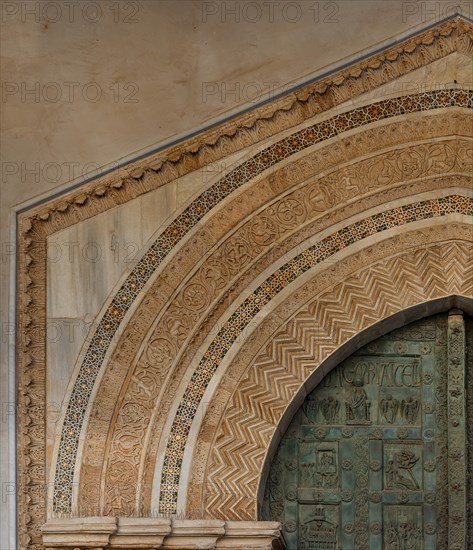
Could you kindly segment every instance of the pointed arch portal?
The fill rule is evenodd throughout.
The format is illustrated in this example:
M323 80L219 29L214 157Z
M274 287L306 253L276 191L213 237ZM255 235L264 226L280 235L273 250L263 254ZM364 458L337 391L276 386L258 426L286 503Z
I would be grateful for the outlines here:
M286 548L420 550L465 548L468 542L470 487L466 474L470 405L471 323L473 288L472 89L466 81L473 56L473 26L466 18L452 17L353 65L165 151L157 153L19 214L18 401L19 546L24 550L132 548L219 549ZM48 239L77 224L87 234L90 219L124 211L140 196L157 198L161 187L183 181L193 190L164 226L149 209L149 239L136 261L113 279L87 338L73 358L61 416L46 444L48 359L46 343L48 278L56 267L47 263ZM216 178L203 182L203 171L216 160L226 165ZM460 81L436 83L451 60Z

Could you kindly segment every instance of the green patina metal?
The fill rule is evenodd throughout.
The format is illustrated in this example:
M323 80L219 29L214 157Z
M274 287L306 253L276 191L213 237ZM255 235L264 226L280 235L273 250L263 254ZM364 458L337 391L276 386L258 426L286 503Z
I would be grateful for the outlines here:
M468 548L466 521L473 521L467 511L468 494L473 493L466 473L467 437L466 407L473 397L465 394L465 370L471 359L464 341L471 337L461 312L453 311L405 326L365 346L330 372L306 400L295 416L280 445L270 470L263 507L263 518L281 521L288 550L316 549L321 550L428 550L441 549L458 550Z

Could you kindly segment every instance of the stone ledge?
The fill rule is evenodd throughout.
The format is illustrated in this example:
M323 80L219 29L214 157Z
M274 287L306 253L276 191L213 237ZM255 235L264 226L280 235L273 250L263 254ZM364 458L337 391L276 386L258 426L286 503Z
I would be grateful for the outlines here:
M162 548L175 550L196 549L212 549L216 548L216 543L219 538L225 535L226 531L225 526L225 522L220 520L173 520L171 524L172 530L170 536L165 539L164 544Z
M284 548L283 540L281 534L281 524L277 522L265 521L227 521L225 524L225 536L221 539L217 541L216 549L220 550L233 549L262 549L260 550L280 549Z
M66 548L82 546L93 548L101 548L107 545L111 534L116 532L117 528L117 518L113 517L89 517L85 518L58 518L49 520L41 529L45 546L53 548Z
M139 518L119 517L117 520L117 530L111 535L107 548L121 548L125 549L138 548L160 548L165 537L171 533L171 529L170 520L159 518Z
M280 524L276 522L264 521L181 520L173 520L161 518L106 517L60 518L52 519L42 526L43 543L47 550L80 550L131 549L155 550L159 549L190 550L196 549L205 550L215 549L220 550L271 550L284 548Z

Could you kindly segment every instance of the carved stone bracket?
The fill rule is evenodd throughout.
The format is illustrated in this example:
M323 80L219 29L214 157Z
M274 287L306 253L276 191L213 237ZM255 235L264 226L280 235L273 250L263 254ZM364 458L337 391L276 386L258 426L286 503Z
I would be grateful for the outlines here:
M136 548L153 550L158 548L179 550L204 549L263 550L280 549L284 548L281 532L281 526L278 522L264 521L230 521L226 522L219 520L175 520L160 518L144 518L114 517L59 518L51 519L42 527L43 543L47 549L64 550L68 549L81 550L128 549Z

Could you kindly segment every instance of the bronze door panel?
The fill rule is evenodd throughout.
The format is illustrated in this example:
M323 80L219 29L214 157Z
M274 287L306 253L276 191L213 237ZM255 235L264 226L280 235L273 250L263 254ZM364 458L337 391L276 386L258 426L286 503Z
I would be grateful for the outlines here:
M366 550L428 550L466 548L466 481L465 362L472 362L466 351L465 338L472 342L470 322L465 323L461 312L454 311L405 326L365 346L332 370L309 396L296 414L281 443L273 462L267 484L263 510L263 518L281 521L288 550L320 549Z

